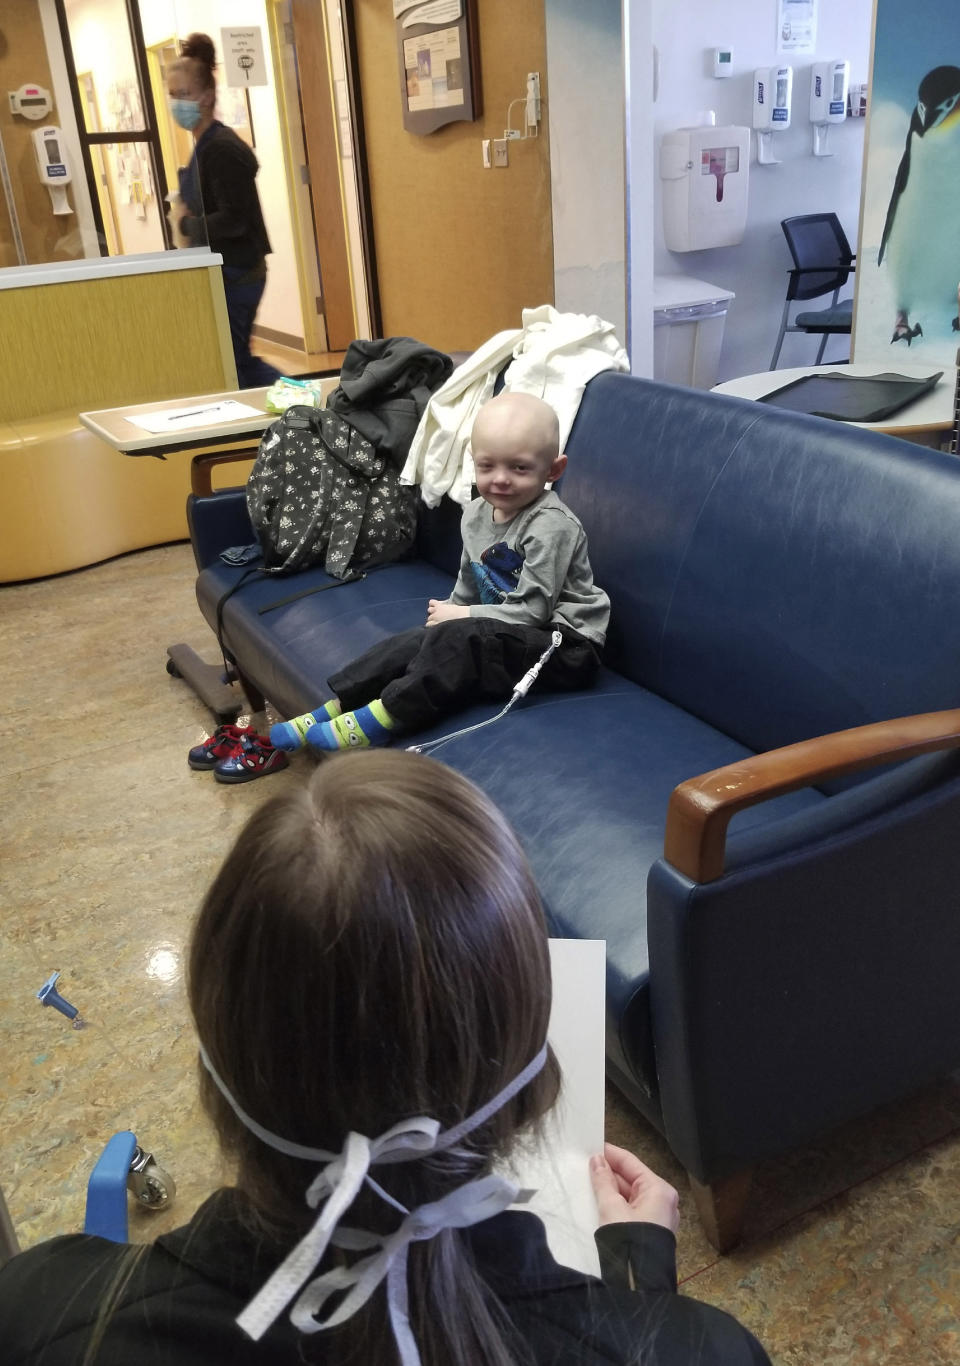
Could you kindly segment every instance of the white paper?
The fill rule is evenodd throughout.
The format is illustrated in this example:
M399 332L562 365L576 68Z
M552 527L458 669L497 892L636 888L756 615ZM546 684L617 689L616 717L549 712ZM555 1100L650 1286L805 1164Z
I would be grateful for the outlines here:
M464 74L460 48L460 30L454 26L403 40L403 53L408 110L412 112L463 105L465 101L463 83Z
M405 14L402 23L404 29L418 24L441 23L459 20L462 12L460 0L427 0L427 2L419 5Z
M777 50L778 54L811 54L815 53L817 20L817 0L779 0L778 15Z
M226 423L247 417L264 417L264 411L247 404L232 400L223 400L214 403L200 404L191 407L163 410L126 416L125 420L147 432L154 434L187 433L196 428L205 428Z
M550 940L553 998L548 1036L563 1073L563 1088L556 1106L544 1123L542 1142L514 1154L509 1175L524 1189L536 1192L528 1201L515 1205L537 1214L544 1222L548 1245L556 1261L591 1275L599 1275L599 1259L593 1235L599 1221L588 1168L590 1156L603 1150L605 1113L605 995L606 943L598 940Z
M221 28L222 67L226 85L232 87L265 86L269 84L262 32L259 27L242 28Z

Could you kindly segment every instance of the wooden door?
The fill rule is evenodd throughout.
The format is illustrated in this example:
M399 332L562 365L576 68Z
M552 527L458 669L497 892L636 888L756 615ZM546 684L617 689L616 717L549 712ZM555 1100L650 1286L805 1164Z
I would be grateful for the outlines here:
M334 98L324 23L324 7L315 0L293 0L292 11L294 38L298 65L304 136L309 168L314 228L320 268L321 284L328 349L343 351L358 334L351 283L346 220L344 211Z

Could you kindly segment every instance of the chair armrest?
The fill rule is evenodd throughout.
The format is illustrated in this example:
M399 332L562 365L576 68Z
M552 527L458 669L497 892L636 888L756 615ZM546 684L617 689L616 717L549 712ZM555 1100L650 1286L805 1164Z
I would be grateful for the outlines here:
M815 274L819 275L844 273L846 275L856 273L856 267L852 264L842 264L834 263L821 266L795 267L788 271L789 276L794 279L809 274Z
M191 491L197 497L210 497L213 493L211 470L217 465L247 461L256 457L259 449L258 444L240 449L233 449L221 452L197 455L191 460Z
M720 878L724 870L727 824L742 809L783 794L884 763L903 761L926 753L960 747L960 709L898 718L838 732L769 751L685 781L673 790L668 806L663 857L680 872L699 884Z
M191 495L187 500L187 518L191 541L198 569L202 570L216 561L221 551L232 546L251 544L257 539L251 525L247 509L245 488L224 489L208 497L201 498Z

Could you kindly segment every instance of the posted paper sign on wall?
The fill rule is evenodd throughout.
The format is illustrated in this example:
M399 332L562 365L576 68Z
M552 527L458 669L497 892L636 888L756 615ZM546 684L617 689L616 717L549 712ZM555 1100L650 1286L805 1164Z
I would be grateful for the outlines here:
M242 28L221 28L222 61L226 85L234 87L264 86L269 83L261 28L257 27Z

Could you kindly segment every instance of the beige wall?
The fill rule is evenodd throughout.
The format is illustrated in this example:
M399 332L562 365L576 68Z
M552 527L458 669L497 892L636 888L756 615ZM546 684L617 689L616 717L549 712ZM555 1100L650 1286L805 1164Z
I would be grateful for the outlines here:
M403 129L393 7L382 0L358 0L355 12L383 335L411 335L446 350L471 350L497 330L518 325L522 308L553 302L553 253L548 135L546 124L546 47L543 5L516 4L515 0L479 0L483 116L474 123L455 123L423 138ZM509 168L483 170L480 139L502 137L509 102L524 95L527 71L540 71L545 115L539 139L509 145ZM518 127L524 107L516 106L513 122Z
M0 129L12 184L21 234L29 264L75 257L76 247L58 251L58 246L76 227L75 215L57 217L53 214L50 194L38 177L31 133L46 124L72 120L72 109L60 117L56 108L41 122L32 122L11 113L7 93L26 83L35 83L52 90L53 82L47 56L37 0L3 0L0 4ZM19 264L3 193L0 189L0 268ZM72 201L72 185L68 191Z

